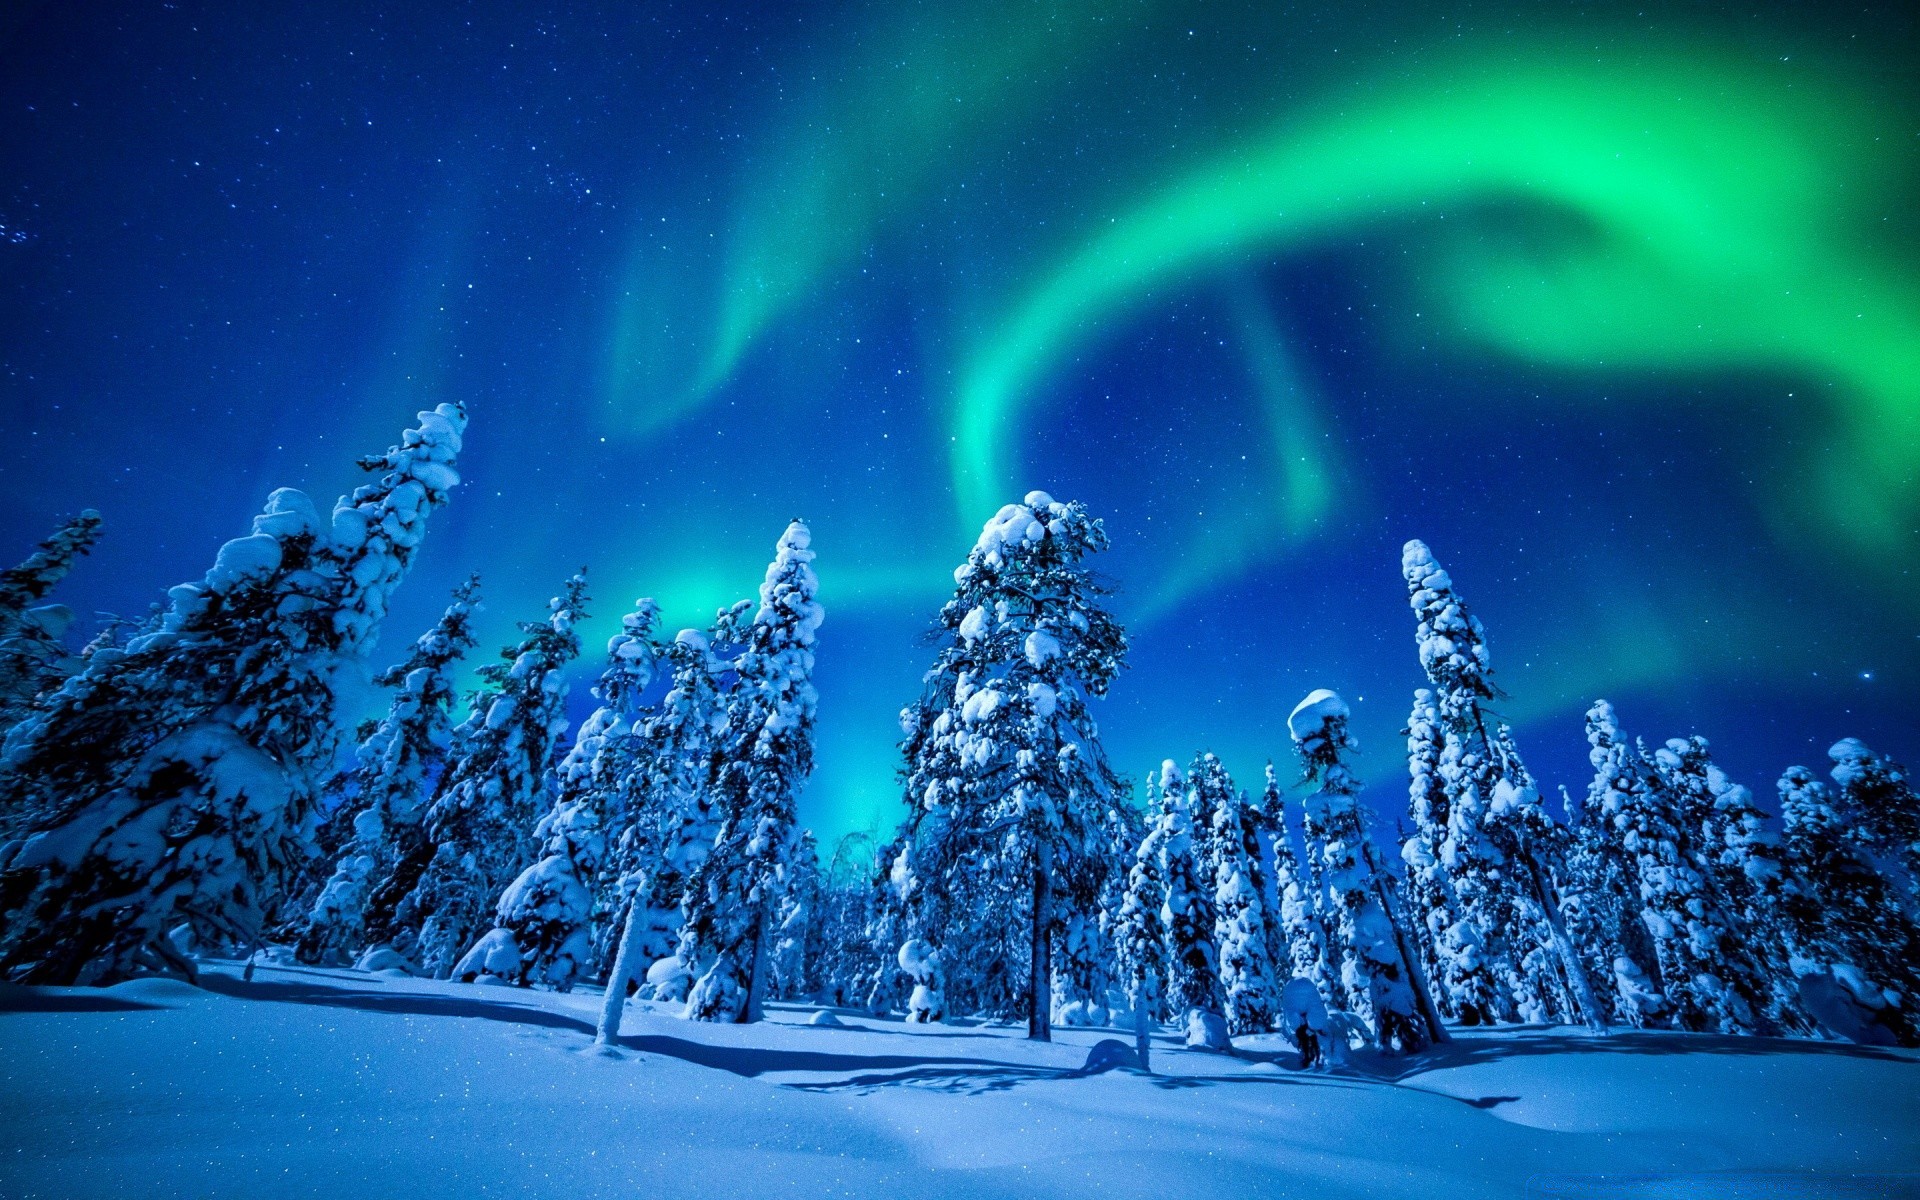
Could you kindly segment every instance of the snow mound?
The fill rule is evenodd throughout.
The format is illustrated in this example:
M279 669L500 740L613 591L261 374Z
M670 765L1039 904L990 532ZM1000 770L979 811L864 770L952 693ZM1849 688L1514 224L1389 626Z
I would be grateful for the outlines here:
M822 1010L815 1013L807 1022L811 1027L830 1028L845 1028L849 1027L831 1010Z
M204 990L177 978L156 976L128 980L105 989L107 993L120 998L160 1003L202 999L208 994Z
M1321 731L1330 720L1349 718L1351 710L1337 693L1329 689L1317 689L1304 698L1291 712L1286 723L1294 740L1305 741Z
M1134 1048L1116 1039L1103 1039L1095 1044L1089 1051L1080 1073L1085 1074L1099 1074L1119 1068L1140 1069L1141 1064Z
M355 964L356 969L374 974L389 975L396 970L404 976L418 973L407 959L389 946L379 945L368 949Z

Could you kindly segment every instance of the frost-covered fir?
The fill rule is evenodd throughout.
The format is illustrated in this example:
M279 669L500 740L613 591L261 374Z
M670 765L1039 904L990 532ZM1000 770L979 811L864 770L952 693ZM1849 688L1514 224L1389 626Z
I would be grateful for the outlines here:
M712 853L690 878L684 903L683 943L695 949L680 958L705 965L687 997L686 1015L695 1019L740 1022L759 1020L767 986L767 955L794 835L798 796L812 771L816 693L812 683L815 634L823 620L808 527L796 519L782 535L760 591L760 606L735 665L739 678L730 703L729 730L735 741L718 783L725 816Z
M1166 928L1161 916L1168 892L1162 863L1167 833L1159 811L1149 813L1149 825L1130 861L1125 889L1112 929L1117 967L1144 1044L1146 1026L1162 1018L1166 1008L1163 988L1168 975Z
M1274 1028L1282 980L1277 977L1271 951L1262 850L1254 817L1244 797L1221 766L1217 777L1223 783L1211 803L1214 862L1215 937L1229 1033L1235 1036L1267 1032ZM1219 762L1209 753L1207 775Z
M1359 1014L1372 1022L1377 1044L1410 1053L1431 1040L1415 994L1411 961L1393 924L1387 898L1389 881L1370 845L1358 781L1345 760L1358 749L1347 730L1351 710L1337 694L1322 688L1307 695L1288 717L1288 727L1308 781L1320 785L1305 801L1309 828L1316 830L1339 948L1341 992L1352 999Z
M1230 1050L1217 948L1213 939L1216 917L1214 894L1188 808L1192 794L1172 760L1164 761L1161 774L1162 812L1158 825L1161 854L1161 873L1167 889L1161 916L1168 944L1168 1004L1182 1024L1188 1046L1213 1050Z
M1920 928L1852 835L1847 818L1835 805L1832 791L1804 767L1792 767L1779 780L1784 856L1791 883L1782 898L1782 911L1792 938L1795 974L1801 977L1801 996L1824 1026L1855 1042L1920 1046Z
M1434 710L1443 737L1437 773L1446 808L1444 837L1432 852L1452 886L1448 937L1433 939L1442 985L1465 1023L1520 1016L1533 1021L1580 1014L1596 1029L1604 1017L1593 1002L1582 961L1559 923L1559 907L1546 865L1556 854L1556 832L1506 731L1490 720L1483 705L1501 695L1493 683L1485 633L1423 541L1412 540L1403 547L1402 570L1417 623L1416 637L1422 668L1436 689Z
M1419 937L1427 978L1434 983L1436 1002L1442 1015L1472 1023L1498 1008L1494 977L1485 964L1475 926L1460 914L1449 871L1441 859L1446 852L1450 817L1447 789L1440 774L1445 740L1434 692L1418 688L1405 732L1409 774L1409 810L1415 830L1402 842L1401 857L1407 869L1406 893L1420 926Z
M424 862L419 855L422 811L443 773L452 739L452 715L458 692L454 669L477 643L472 618L480 608L477 575L461 585L434 627L416 641L407 658L376 677L376 684L396 690L385 715L358 745L353 764L330 789L343 798L341 813L352 833L294 937L300 960L319 964L365 948L371 923L375 940L385 940L394 904L414 880L410 877L394 887L401 862ZM374 888L384 883L384 895L370 906Z
M1828 751L1832 766L1830 774L1842 809L1858 822L1858 833L1882 870L1896 881L1910 913L1920 914L1920 794L1916 792L1904 767L1852 737L1837 742Z
M1768 829L1747 788L1730 780L1712 760L1708 740L1698 736L1671 739L1652 756L1658 775L1681 820L1682 841L1703 878L1725 931L1719 958L1722 975L1756 1013L1756 1028L1764 1032L1810 1033L1813 1024L1799 1004L1786 932L1778 906L1784 883L1778 840Z
M1632 861L1643 923L1650 934L1672 1020L1683 1029L1754 1033L1761 1019L1728 978L1732 935L1706 881L1686 848L1673 795L1664 787L1652 763L1623 741L1612 706L1602 699L1588 711L1589 756L1596 773L1589 801L1612 827Z
M398 446L360 463L379 477L338 502L328 520L297 490L276 490L248 535L225 544L203 579L171 588L168 608L124 646L100 650L7 734L4 755L6 807L26 814L29 837L7 849L0 867L0 970L20 982L100 982L146 967L193 972L170 934L179 925L198 941L250 945L312 852L318 788L333 765L344 726L343 694L357 694L390 594L410 566L430 516L451 490L466 415L457 405L444 404L420 417Z
M820 867L816 839L811 830L801 828L787 857L786 879L774 918L773 940L769 960L769 996L786 1000L811 999L822 990L818 971L822 955L822 910L825 886Z
M565 993L587 972L591 955L589 927L595 911L594 883L605 854L605 823L637 747L633 730L642 696L653 677L656 655L654 635L659 609L653 600L642 598L623 619L621 631L608 640L605 668L592 692L600 704L583 723L557 772L558 793L553 808L541 817L532 834L539 858L525 868L501 895L495 911L495 924L452 969L455 977L493 976L522 987L536 983Z
M1104 694L1121 667L1126 649L1124 631L1102 605L1103 590L1084 563L1109 543L1103 527L1079 503L1061 503L1036 490L987 521L966 562L955 571L955 593L938 618L942 649L924 679L923 696L901 715L910 836L899 865L899 891L912 934L939 947L945 964L949 1004L964 1010L1028 1016L1030 1037L1050 1038L1053 940L1069 918L1092 916L1103 868L1102 818L1124 786L1106 763L1087 701Z
M1274 764L1269 761L1265 768L1262 812L1272 831L1273 890L1278 908L1276 944L1285 952L1276 954L1276 963L1286 967L1291 977L1305 979L1326 996L1337 974L1328 961L1328 941L1321 898L1295 852ZM1318 857L1315 845L1306 843L1306 853Z
M1561 917L1581 954L1590 979L1601 981L1597 996L1609 1019L1640 1028L1664 1024L1670 1010L1658 982L1658 966L1649 931L1640 918L1636 867L1612 821L1603 813L1600 797L1590 793L1586 803L1575 809L1569 800L1567 850L1557 870Z
M104 520L91 508L68 520L38 545L34 553L18 565L0 572L0 735L25 715L25 708L39 695L57 687L74 668L76 660L62 639L74 618L67 606L40 604L69 572L76 558L88 553L101 535Z
M520 623L523 640L502 650L502 659L479 668L483 689L456 735L457 753L425 818L430 857L414 888L398 905L395 922L403 934L395 946L412 953L421 970L436 978L446 978L490 920L495 898L520 869L532 848L527 835L548 805L545 775L556 740L566 727L563 670L580 652L574 624L585 616L586 580L577 574L550 603L546 621ZM473 976L496 973L469 962Z

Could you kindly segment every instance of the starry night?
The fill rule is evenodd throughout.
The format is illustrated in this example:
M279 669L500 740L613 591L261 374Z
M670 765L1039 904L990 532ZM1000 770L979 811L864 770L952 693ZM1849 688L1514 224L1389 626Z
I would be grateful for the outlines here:
M409 1196L434 1187L593 1197L667 1185L728 1195L1910 1197L1920 1156L1920 725L1920 20L1903 5L1239 3L1228 0L798 0L792 3L26 3L0 13L0 1188L15 1196Z

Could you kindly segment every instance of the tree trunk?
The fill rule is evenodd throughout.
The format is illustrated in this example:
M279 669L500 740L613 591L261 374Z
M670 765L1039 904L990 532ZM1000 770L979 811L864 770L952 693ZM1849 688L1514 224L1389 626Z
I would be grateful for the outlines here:
M1388 919L1402 964L1432 1045L1450 1042L1450 1037L1441 1020L1416 950L1411 948L1385 887L1379 881L1383 875L1374 859L1371 844L1362 844L1376 883L1376 895Z
M618 1039L629 984L637 969L640 944L646 935L644 890L637 890L629 905L613 964L609 972L595 1042L601 1045L613 1045Z
M1522 843L1520 851L1526 862L1537 903L1541 906L1557 954L1573 990L1583 1020L1590 1031L1596 1034L1607 1034L1609 1028L1588 976L1566 932L1550 887L1544 878L1538 862L1527 844Z
M769 923L763 905L761 910L756 912L750 936L751 954L747 995L740 1019L742 1023L753 1023L763 1019L766 966L766 931Z
M1150 1073L1150 1016L1151 998L1155 989L1153 972L1144 972L1136 983L1134 1002L1135 1039L1136 1051L1141 1069Z
M1050 973L1051 880L1049 855L1044 845L1036 854L1032 911L1029 1040L1050 1041Z

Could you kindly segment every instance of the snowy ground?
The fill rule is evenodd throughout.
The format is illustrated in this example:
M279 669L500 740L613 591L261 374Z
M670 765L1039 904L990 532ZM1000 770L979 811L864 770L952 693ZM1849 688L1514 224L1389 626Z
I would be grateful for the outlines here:
M610 1058L589 1051L595 998L417 981L347 971L262 968L248 984L227 968L210 973L208 992L157 979L98 990L9 988L0 993L0 1195L11 1197L426 1196L943 1196L1523 1197L1529 1176L1671 1172L1891 1173L1920 1171L1920 1055L1820 1043L1628 1032L1599 1040L1567 1029L1473 1034L1413 1061L1373 1062L1340 1077L1299 1073L1279 1038L1244 1039L1235 1059L1159 1048L1155 1075L1080 1072L1091 1046L1114 1031L1062 1030L1051 1047L1025 1043L1019 1029L980 1026L919 1028L841 1013L844 1028L809 1026L812 1009L780 1008L760 1027L701 1026L631 1003L623 1052ZM1905 1184L1839 1180L1791 1195L1911 1195Z

